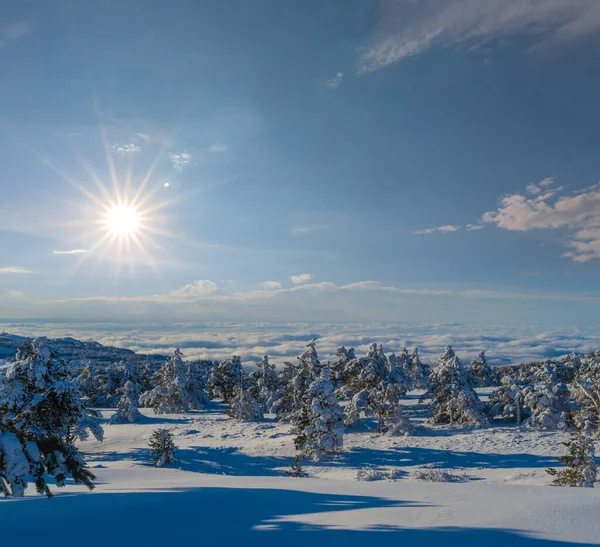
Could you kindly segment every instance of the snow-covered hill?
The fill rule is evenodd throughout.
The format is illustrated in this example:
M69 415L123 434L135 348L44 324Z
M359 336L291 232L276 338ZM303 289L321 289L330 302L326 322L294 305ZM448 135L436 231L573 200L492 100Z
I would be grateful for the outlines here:
M544 468L557 464L555 457L563 451L563 434L528 431L508 426L471 431L436 428L412 437L384 437L369 430L369 422L345 435L345 449L338 455L317 463L302 462L311 478L288 478L285 474L295 454L289 425L278 424L271 415L261 422L240 423L224 415L218 403L206 411L154 417L146 408L141 423L128 425L105 425L105 442L88 441L80 445L97 477L97 489L91 493L72 485L54 491L58 496L50 500L30 494L26 499L0 501L0 525L3 541L34 545L34 536L44 530L43 544L49 547L82 544L87 546L242 545L387 545L424 546L445 543L467 547L506 545L549 547L567 542L596 544L600 535L600 489L573 489L552 487ZM154 429L168 427L179 448L179 462L171 469L152 468L147 442ZM460 484L423 482L415 478L416 470L444 469L468 479ZM356 472L368 465L381 472L382 481L357 482ZM419 423L424 410L415 396L408 399L408 414ZM102 411L108 419L113 410Z

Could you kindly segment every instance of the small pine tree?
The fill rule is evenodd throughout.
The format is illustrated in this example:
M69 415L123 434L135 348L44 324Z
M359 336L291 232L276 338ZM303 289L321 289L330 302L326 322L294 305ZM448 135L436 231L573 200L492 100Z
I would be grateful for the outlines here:
M156 387L153 389L142 394L139 399L140 404L149 408L153 408L155 414L160 414L184 412L189 412L189 406L190 397L187 387L187 377L186 379L187 368L182 358L182 354L178 348L173 354L157 372L155 376Z
M238 385L242 382L247 383L240 357L234 355L231 359L225 360L218 363L213 369L210 376L209 381L210 390L212 398L220 398L228 405L235 396Z
M158 429L153 432L149 442L150 453L157 467L163 467L177 461L177 448L174 443L172 435L167 429Z
M481 351L476 359L472 361L468 368L468 372L472 380L475 387L489 387L498 384L492 367L488 363L484 351Z
M236 395L230 400L229 416L240 421L255 421L262 420L264 417L262 407L252 396L241 384L236 391Z
M408 371L412 386L413 389L427 389L428 386L429 367L421 362L418 352L418 348L415 348L410 357L410 360L408 366Z
M294 463L291 467L290 470L286 470L286 474L291 477L300 478L308 477L308 474L304 470L300 463L300 457L296 454L294 458Z
M110 419L110 423L114 424L127 423L137 423L141 415L137 406L137 402L139 397L139 393L132 382L128 379L123 388L123 393L117 405L117 409L115 413Z
M343 444L344 425L343 420L343 411L339 404L332 384L329 379L329 369L323 369L318 379L311 384L305 396L301 415L295 424L298 434L294 442L296 447L304 455L317 460L326 454L338 450Z
M587 435L578 431L570 440L563 443L568 449L567 455L557 458L568 466L564 469L559 470L552 468L546 470L548 474L554 477L552 485L557 486L580 487L586 487L593 488L597 478L597 468L595 460L595 454L593 440Z

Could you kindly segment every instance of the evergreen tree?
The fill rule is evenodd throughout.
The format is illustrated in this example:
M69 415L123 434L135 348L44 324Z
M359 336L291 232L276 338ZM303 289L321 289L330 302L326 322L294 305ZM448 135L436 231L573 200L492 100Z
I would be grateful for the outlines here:
M300 478L308 477L308 474L304 470L300 462L300 458L297 453L294 458L294 463L291 467L290 470L286 470L286 474L291 477Z
M343 345L337 349L337 360L330 366L331 374L331 380L336 390L338 390L344 386L348 382L347 373L348 364L353 360L356 359L354 348L346 349Z
M597 468L595 460L595 454L593 441L588 435L578 432L569 441L562 443L568 448L567 455L557 458L567 466L566 469L557 470L552 468L546 470L554 478L552 485L557 486L580 487L588 487L593 488L597 478Z
M476 359L472 361L468 369L468 372L472 379L475 387L489 387L498 384L492 367L488 363L484 351L481 351Z
M172 435L167 429L158 429L153 432L149 442L150 453L157 467L163 467L177 461L177 448L174 443Z
M71 380L68 367L58 359L46 345L46 339L39 338L17 350L16 359L6 370L3 381L0 386L0 487L5 495L22 495L27 484L27 475L33 478L38 492L52 495L45 478L46 474L54 477L58 487L64 486L67 477L71 476L75 483L81 483L92 489L94 476L87 468L83 457L74 445L75 438L86 440L90 432L100 441L104 435L96 414L86 409L82 394L76 382Z
M83 395L90 406L98 406L98 402L102 395L102 380L97 368L94 364L88 362L81 371L77 378L77 382Z
M196 410L200 410L206 408L210 401L206 389L206 367L202 364L194 362L188 364L186 372L186 390L188 394L188 400L189 408Z
M241 361L239 356L234 356L230 359L222 361L217 364L212 371L209 381L212 398L220 398L228 405L236 394L237 387L241 381L246 382L246 380Z
M418 348L415 348L411 354L408 366L408 371L412 386L413 389L428 389L428 379L429 373L427 365L423 364L420 359L418 352Z
M469 377L458 358L449 345L437 363L429 378L429 387L422 399L430 398L434 413L428 422L434 424L473 425L478 426L488 424L487 419L483 413L483 406L472 386Z
M263 408L265 412L271 412L273 405L278 397L279 379L274 365L270 363L267 355L264 355L262 359L257 364L257 369L252 377L252 384L249 391L253 398L256 399Z
M188 412L190 405L190 395L187 389L187 368L182 358L182 353L177 348L172 355L155 374L155 388L142 394L139 399L140 403L144 406L149 408L153 408L155 414L177 413L182 412Z
M131 380L127 380L123 388L123 392L118 404L116 412L110 419L110 423L114 424L125 423L137 423L141 416L137 404L139 397L139 390Z
M491 418L498 418L504 420L514 420L518 427L521 423L524 415L522 387L517 384L510 376L504 376L500 386L490 394L489 401L489 409L488 413Z
M240 421L255 421L262 420L264 416L262 407L259 402L254 399L248 390L241 384L237 387L235 396L231 399L229 409L229 416Z
M344 427L343 422L343 411L339 404L330 379L329 369L323 369L320 375L309 387L304 399L301 415L296 424L298 435L294 441L297 449L304 455L318 460L328 453L338 450L343 444Z
M553 385L539 384L525 387L522 391L523 395L523 405L527 410L530 416L523 425L535 429L548 430L567 429L573 425L573 420L572 409L570 403L570 393L568 388L564 383L560 383Z

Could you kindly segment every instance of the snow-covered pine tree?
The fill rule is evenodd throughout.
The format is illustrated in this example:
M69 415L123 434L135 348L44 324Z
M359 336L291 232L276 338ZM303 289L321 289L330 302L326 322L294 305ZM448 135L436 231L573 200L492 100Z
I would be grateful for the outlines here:
M246 382L245 374L242 366L240 357L235 355L230 359L219 362L213 369L209 381L210 390L212 398L220 398L228 405L235 395L237 387L241 381Z
M117 410L110 419L110 424L131 423L137 423L141 416L138 406L139 393L138 388L131 380L127 380L123 386L122 395L117 405Z
M300 478L304 478L309 476L304 470L300 462L300 458L297 453L294 458L294 463L290 469L285 471L289 477Z
M304 397L307 392L310 385L319 375L321 367L316 348L316 340L312 340L307 345L307 350L298 358L298 362L295 366L290 363L285 363L283 374L284 381L281 395L273 405L273 410L277 415L278 421L292 422L296 422L300 417L302 410Z
M153 432L149 442L150 453L157 467L163 467L177 461L177 448L174 443L172 434L166 429L158 429Z
M338 401L331 382L329 369L324 368L317 379L310 385L304 397L301 415L296 424L298 435L295 439L295 446L305 456L318 460L327 454L335 451L342 447L344 430L343 419L343 411Z
M189 411L189 404L190 397L187 388L187 380L186 378L187 368L183 360L181 351L177 348L173 354L162 366L157 372L154 379L156 385L153 389L142 394L139 399L140 404L148 408L153 408L155 414L177 413Z
M15 361L6 369L0 387L0 489L7 495L22 495L27 484L27 475L33 478L38 492L51 496L51 492L46 482L46 474L54 477L58 487L64 486L66 478L71 475L75 483L81 483L92 489L94 476L87 468L83 457L74 444L75 438L86 440L90 433L100 441L104 435L96 414L86 409L83 396L76 381L71 380L68 367L56 357L48 347L46 338L38 338L18 350Z
M244 388L243 384L240 384L237 388L234 397L230 400L229 407L229 416L240 421L258 421L264 419L263 409L261 404L257 400L253 398L248 389Z
M475 387L489 387L498 384L492 367L488 363L484 351L481 351L475 360L473 360L467 370L473 381Z
M257 363L257 370L253 372L251 385L249 392L255 400L259 402L265 412L271 412L273 405L278 397L279 379L274 365L270 363L267 355L264 355L262 359Z
M413 389L427 389L428 385L429 367L421 362L418 352L418 348L415 348L411 354L408 366L408 371L412 386Z
M568 451L566 455L559 458L567 467L559 470L552 468L546 470L554 478L552 485L557 486L580 487L588 487L593 488L597 478L597 469L595 458L594 444L591 437L581 432L572 436L570 440L562 443L567 447Z
M202 363L193 362L188 364L186 372L186 390L188 393L188 400L189 408L196 410L200 410L206 408L209 404L210 401L206 390L207 382L206 365Z
M458 358L450 346L447 346L437 363L429 378L429 387L427 392L423 395L422 399L431 398L430 404L434 412L428 423L435 424L468 425L477 426L487 425L488 421L483 412L483 406L472 386L469 377Z
M330 367L331 373L331 380L336 390L338 390L344 386L347 382L347 368L349 363L356 358L354 348L346 349L343 345L336 350L337 358Z
M83 368L77 378L77 382L83 395L86 399L88 404L91 406L98 406L98 402L102 394L102 379L96 366L89 361Z

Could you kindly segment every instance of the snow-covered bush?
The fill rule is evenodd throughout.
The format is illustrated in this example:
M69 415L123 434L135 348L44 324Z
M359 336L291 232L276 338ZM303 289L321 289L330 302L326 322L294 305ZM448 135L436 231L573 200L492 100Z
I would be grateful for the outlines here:
M562 443L568 448L567 455L557 458L568 467L559 470L552 468L546 470L554 478L552 485L557 486L582 487L589 487L593 488L597 480L597 468L595 460L595 455L594 444L590 436L582 433L576 433L569 441Z
M142 394L139 399L140 404L148 408L152 408L155 414L160 414L184 412L189 411L190 405L190 394L187 388L188 384L187 377L187 368L182 358L182 354L178 348L156 373L154 378L155 382L155 388Z
M149 444L151 456L157 467L161 467L168 465L177 461L177 448L174 443L172 435L167 429L156 429L150 438Z
M371 465L366 465L366 466L357 470L355 474L355 479L358 481L373 481L382 480L388 478L385 472L376 468Z
M414 480L418 480L428 482L448 482L452 483L469 481L472 478L466 474L460 474L452 473L446 470L433 468L421 468L416 470L415 470L411 476Z
M572 426L572 409L569 401L570 395L568 387L565 384L559 383L555 385L547 385L539 384L532 386L526 386L523 390L523 406L527 409L529 416L524 423L525 426L535 429L546 430L551 430L566 429Z
M298 434L294 442L297 448L304 455L317 460L327 454L335 451L342 447L344 430L343 419L343 410L339 404L332 384L329 379L329 373L328 369L323 369L318 379L310 385L304 399L304 403L300 417L295 424Z
M433 416L427 421L432 424L446 424L479 426L486 425L488 421L483 411L483 406L472 386L469 377L458 358L450 346L448 346L437 363L429 378L429 387L422 399L430 398L433 411Z
M22 495L27 484L28 477L32 477L38 492L52 495L46 481L46 475L54 476L57 486L64 486L67 477L71 476L75 483L81 483L92 490L94 475L87 469L84 459L73 443L76 438L86 440L90 433L100 441L104 435L96 414L86 408L83 396L76 382L70 379L68 367L54 356L42 337L18 349L15 361L5 371L0 387L0 487L5 495Z
M516 425L520 425L523 417L529 415L523 408L523 398L522 387L516 384L510 376L503 376L501 385L489 395L489 409L488 414L493 419L497 419L515 421Z
M128 379L123 388L123 393L117 405L117 409L115 413L110 419L110 423L114 424L125 423L134 423L138 422L141 416L137 404L139 397L139 392L133 383Z

